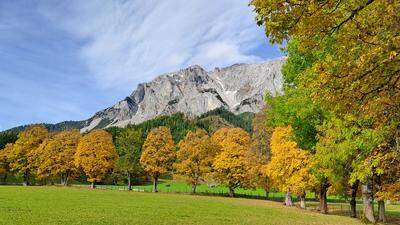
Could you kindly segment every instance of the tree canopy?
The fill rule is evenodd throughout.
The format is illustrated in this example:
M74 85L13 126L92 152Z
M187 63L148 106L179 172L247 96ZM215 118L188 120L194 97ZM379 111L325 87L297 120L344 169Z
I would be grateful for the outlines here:
M157 192L157 182L159 177L164 174L170 171L176 155L176 148L169 128L162 126L153 129L150 131L143 145L143 149L140 161L144 169L153 179L153 192Z
M195 132L190 131L182 141L178 144L179 150L177 153L177 163L175 164L176 172L184 176L189 184L192 186L193 193L195 193L197 185L199 185L201 181L203 181L210 175L212 163L216 152L216 146L211 140L206 131L198 128Z
M103 180L106 175L115 167L116 162L118 159L118 155L116 152L115 147L112 140L112 136L104 130L94 130L80 138L78 146L75 154L74 161L76 167L82 169L87 176L87 180L92 183L93 189L95 182L99 182Z
M213 133L212 139L217 145L219 149L218 152L219 152L215 158L213 163L214 175L215 179L229 188L230 192L230 196L234 196L234 189L241 186L245 182L246 176L246 172L248 169L248 165L246 161L246 155L250 148L250 136L247 132L240 128L222 128Z

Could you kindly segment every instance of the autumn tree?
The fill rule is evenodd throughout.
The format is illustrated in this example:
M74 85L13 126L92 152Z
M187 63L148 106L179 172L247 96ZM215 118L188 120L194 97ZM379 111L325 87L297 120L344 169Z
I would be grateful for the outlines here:
M267 126L274 127L284 127L288 126L292 127L291 138L297 144L299 148L306 150L315 155L316 144L318 143L318 127L322 125L329 110L324 109L319 103L311 98L312 91L303 83L309 78L313 76L311 69L315 61L319 58L324 58L327 52L308 52L301 49L298 39L291 39L286 47L286 51L288 55L287 62L283 65L282 70L284 81L284 94L276 96L267 95L266 100L268 107L266 111L267 122ZM327 213L327 192L330 184L326 175L317 170L313 170L318 186L317 190L319 196L320 204L319 208L321 213Z
M381 127L398 127L399 123L400 101L400 62L399 58L400 46L399 38L400 2L396 1L365 0L361 1L345 1L335 0L306 2L286 1L283 5L281 1L270 0L254 0L250 3L256 8L258 25L265 25L267 35L272 43L281 43L285 40L296 39L301 49L306 52L325 52L324 57L317 58L311 67L312 75L304 78L302 83L311 91L310 95L314 101L318 101L326 108L331 110L340 115L352 114L362 120L371 120L374 129L381 129ZM376 221L370 211L365 217L372 222ZM397 133L394 129L393 136Z
M261 188L265 190L265 194L267 198L269 197L269 193L271 186L271 182L269 177L266 171L267 166L269 162L269 158L253 151L248 151L246 154L245 159L247 170L245 174L245 178L242 182L243 187L255 189L256 188Z
M30 157L30 153L36 150L40 145L48 136L48 130L42 125L34 125L19 133L18 138L8 156L10 164L9 165L11 171L23 176L23 184L28 186L29 182L29 177L34 170L33 165L29 164L29 162L35 160Z
M117 170L123 173L127 176L128 185L128 189L132 191L132 185L131 180L134 175L139 175L142 171L140 163L141 149L143 141L142 140L142 134L141 130L129 128L125 128L116 135L115 143L117 152L119 156L119 159L117 163Z
M291 140L292 131L292 127L279 127L274 130L271 141L271 160L266 169L273 185L281 191L286 193L285 201L285 205L292 206L291 194L293 193L299 196L301 208L305 208L305 199L306 191L311 189L313 186L315 181L310 171L312 167L310 159L310 153L297 147L297 143Z
M76 152L80 137L81 137L79 130L66 130L52 135L43 142L36 151L32 151L38 155L34 158L37 158L36 173L38 177L53 177L51 178L59 177L62 185L67 186L70 178L74 176L78 172L74 162L74 157Z
M267 108L263 108L260 112L256 113L252 121L252 125L251 146L249 150L246 155L246 161L248 164L248 169L246 174L245 185L248 188L258 188L260 187L264 189L267 197L269 196L270 182L268 176L265 171L265 168L270 158L270 142L273 131L273 128L267 125Z
M222 128L213 133L212 139L217 145L219 149L216 157L213 163L214 175L215 179L229 188L229 195L233 198L235 188L240 187L246 179L246 173L248 169L248 166L246 162L246 154L249 150L250 146L250 136L247 132L240 128Z
M159 177L167 172L172 169L172 165L174 161L176 153L175 152L175 145L169 128L161 126L157 128L152 129L147 136L142 148L142 154L140 160L140 162L146 172L152 177L153 181L153 192L157 192L157 184Z
M400 75L399 71L400 65L399 55L400 49L399 35L400 9L400 2L396 1L372 0L365 0L359 1L353 0L345 1L335 0L304 2L288 1L284 2L273 0L254 0L250 3L255 7L258 25L265 25L266 34L272 43L281 43L285 40L297 39L304 50L310 52L326 51L327 48L332 49L326 57L317 60L313 65L316 76L309 81L316 87L314 94L325 99L326 105L334 106L341 111L355 110L363 114L377 118L376 121L387 123L391 123L394 118L399 118L400 96Z
M94 130L80 138L74 158L74 163L77 168L82 169L87 176L87 180L91 183L91 187L95 189L95 183L101 181L115 166L118 156L116 152L115 147L112 140L112 136L107 132L103 130Z
M9 161L9 155L13 148L13 144L9 143L5 145L5 147L1 150L0 151L0 174L3 174L3 182L6 182L7 178L7 174L10 172Z
M178 143L179 150L177 153L177 162L174 166L177 173L183 175L186 179L188 184L192 185L192 192L195 193L196 192L196 188L205 177L207 175L211 172L212 162L213 162L216 149L216 147L211 140L206 131L201 129L197 129L196 131L190 131L183 140Z
M378 204L378 221L382 222L386 222L385 207L385 201L400 201L400 143L394 143L392 144L386 143L379 145L373 152L370 158L370 162L375 165L375 175L374 180L375 198ZM391 149L393 145L398 149Z

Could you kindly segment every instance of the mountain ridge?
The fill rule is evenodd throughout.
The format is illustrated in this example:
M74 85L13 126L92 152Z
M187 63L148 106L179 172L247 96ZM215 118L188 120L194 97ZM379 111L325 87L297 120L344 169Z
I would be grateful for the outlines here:
M148 82L138 84L136 89L128 96L114 105L98 112L88 119L86 125L80 131L85 132L95 128L116 126L123 127L129 124L136 124L156 117L162 115L170 115L174 113L181 112L188 116L198 116L218 108L223 107L236 114L247 112L258 112L264 105L263 98L266 92L275 95L282 92L282 82L281 67L286 58L277 59L255 64L236 64L226 67L207 71L197 64L177 71L163 74Z

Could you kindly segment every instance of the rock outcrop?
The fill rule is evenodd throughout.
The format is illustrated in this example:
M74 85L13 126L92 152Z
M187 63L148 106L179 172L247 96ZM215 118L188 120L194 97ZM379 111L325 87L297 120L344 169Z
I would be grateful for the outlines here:
M237 64L224 68L216 68L212 71L207 71L197 65L193 66L174 72L159 76L150 82L140 84L132 94L113 106L96 113L94 116L87 120L85 126L81 129L82 133L95 128L100 128L114 126L122 127L131 124L139 123L156 117L162 115L166 115L181 112L189 116L197 116L218 108L223 107L236 114L244 112L258 112L264 105L263 97L267 91L273 95L282 92L282 82L281 67L285 60L284 58L257 64Z

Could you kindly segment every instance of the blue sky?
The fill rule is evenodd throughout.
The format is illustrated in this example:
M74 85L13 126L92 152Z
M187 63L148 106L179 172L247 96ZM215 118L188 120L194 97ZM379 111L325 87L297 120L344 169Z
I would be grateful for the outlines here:
M200 65L207 69L226 66L236 63L250 63L280 57L279 47L269 44L261 27L257 27L254 21L254 15L246 0L130 0L125 1L119 0L88 1L74 0L59 1L1 0L0 5L0 131L19 125L42 122L54 123L66 120L81 120L86 119L98 111L112 105L131 93L138 83L149 81L159 74L173 71L194 64Z

